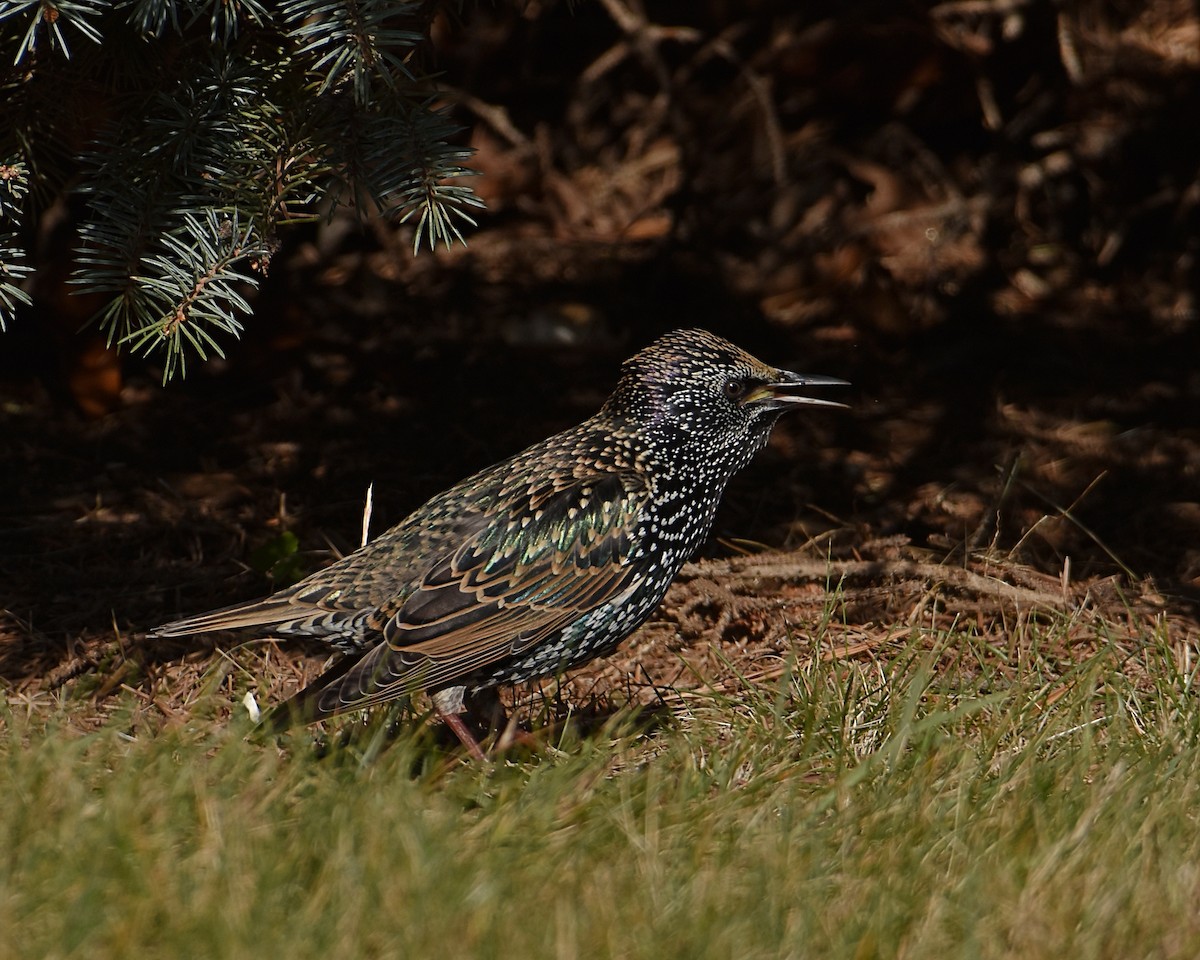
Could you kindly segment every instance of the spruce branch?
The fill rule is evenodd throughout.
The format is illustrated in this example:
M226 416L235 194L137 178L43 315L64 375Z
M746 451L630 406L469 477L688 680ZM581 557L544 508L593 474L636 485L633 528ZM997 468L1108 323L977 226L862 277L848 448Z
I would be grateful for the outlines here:
M265 26L271 21L271 15L267 6L257 0L211 0L207 3L199 2L192 4L196 9L197 17L202 16L201 11L207 7L210 12L210 43L228 46L238 35L243 21L248 25Z
M464 165L470 156L471 150L451 144L451 139L463 129L453 122L444 109L436 109L432 101L425 101L418 109L403 111L397 116L383 116L368 125L368 167L377 173L366 181L373 186L375 200L381 208L394 211L402 223L417 218L414 240L414 255L424 240L432 251L439 241L448 246L465 240L455 219L475 227L476 223L467 210L485 206L468 186L452 182L476 173Z
M34 55L42 44L46 44L53 50L58 50L69 60L71 55L65 28L69 27L93 43L100 44L102 39L98 21L109 5L102 0L5 0L0 5L0 22L10 18L25 16L28 21L28 27L18 48L13 63L18 65L28 56Z
M164 355L163 383L176 373L186 374L187 346L204 361L210 351L223 358L224 352L214 333L224 333L236 337L243 329L238 315L250 314L251 307L238 288L244 285L257 287L257 280L239 268L246 263L269 257L267 246L257 241L252 224L242 224L236 211L230 215L210 208L200 217L187 213L179 230L161 237L160 251L143 259L144 273L134 277L144 308L156 318L150 323L128 332L119 342L143 357L159 351Z
M30 305L30 295L19 285L33 271L26 261L26 252L18 240L24 208L24 201L28 191L28 172L21 163L11 159L0 164L0 331L5 331L19 304Z
M146 39L158 38L169 29L173 33L178 34L182 32L179 5L173 0L127 0L126 6L129 11L128 22L140 36Z
M396 198L397 207L404 212L399 219L403 224L419 213L414 235L413 254L419 253L423 239L433 251L439 242L449 247L457 240L466 246L466 242L454 218L473 226L478 224L466 211L466 207L483 207L482 201L467 187L443 183L433 180L425 180L400 193ZM469 175L474 171L464 171L451 176Z
M459 241L481 203L466 185L468 151L454 141L461 131L432 100L432 83L413 66L437 9L455 0L279 0L0 0L0 158L15 183L0 187L0 329L27 297L23 280L31 272L23 245L34 225L22 227L22 210L32 221L72 185L77 239L71 284L106 296L95 319L111 344L164 358L165 377L184 372L186 354L208 357L240 331L255 270L264 269L283 225L330 216L339 203L353 203L363 215L382 212L416 223L415 248ZM92 41L81 55L79 36Z
M285 18L291 36L297 43L297 55L309 61L313 74L323 76L315 92L319 96L349 80L357 103L366 104L371 101L376 81L382 82L387 89L397 87L397 75L410 81L414 79L404 62L409 51L425 40L423 34L397 25L411 21L421 6L417 3L396 3L383 0L294 0Z

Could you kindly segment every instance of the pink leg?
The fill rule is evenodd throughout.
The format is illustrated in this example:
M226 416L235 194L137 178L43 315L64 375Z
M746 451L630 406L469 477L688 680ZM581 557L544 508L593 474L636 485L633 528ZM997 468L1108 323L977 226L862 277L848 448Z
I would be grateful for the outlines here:
M457 736L474 760L481 762L486 762L487 758L480 745L465 724L458 712L444 712L438 707L438 714L446 724Z

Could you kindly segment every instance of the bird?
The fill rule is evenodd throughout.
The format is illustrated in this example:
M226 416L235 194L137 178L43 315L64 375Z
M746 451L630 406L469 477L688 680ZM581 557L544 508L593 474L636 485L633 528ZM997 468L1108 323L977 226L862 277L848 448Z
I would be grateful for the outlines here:
M849 385L839 378L799 374L768 365L728 341L700 328L666 332L623 363L617 386L595 415L467 478L427 501L395 526L347 556L270 596L166 623L147 634L156 639L255 626L275 636L318 636L344 654L343 659L271 713L273 729L314 722L426 691L436 712L477 761L486 755L462 719L468 700L495 688L562 672L612 652L652 614L686 561L706 541L728 481L762 449L781 414L801 406L846 407L841 403L808 395L807 388Z

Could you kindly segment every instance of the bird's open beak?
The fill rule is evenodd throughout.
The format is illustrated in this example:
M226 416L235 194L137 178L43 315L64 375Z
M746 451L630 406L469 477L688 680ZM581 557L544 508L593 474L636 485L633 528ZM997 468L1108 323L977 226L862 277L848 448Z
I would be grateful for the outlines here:
M816 375L802 375L779 369L777 373L778 379L774 382L764 384L753 399L767 402L778 409L784 409L795 406L808 405L835 407L848 407L844 403L811 397L793 392L807 387L848 386L849 382L838 378Z

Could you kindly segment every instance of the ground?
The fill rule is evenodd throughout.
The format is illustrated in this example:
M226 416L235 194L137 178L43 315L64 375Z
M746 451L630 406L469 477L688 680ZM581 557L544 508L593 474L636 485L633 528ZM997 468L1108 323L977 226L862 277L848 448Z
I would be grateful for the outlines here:
M1189 665L1200 642L1200 373L1194 286L1198 208L1196 157L1174 142L1174 130L1195 115L1194 11L1159 3L1122 21L1047 19L1036 6L1004 23L992 4L977 17L949 3L881 29L850 19L765 4L761 20L726 24L716 12L659 11L663 31L613 1L529 18L482 10L470 31L448 29L441 43L450 96L466 123L489 213L464 247L413 257L406 227L354 231L352 216L288 240L260 290L246 339L164 388L153 362L120 359L49 325L5 334L0 416L0 678L11 702L48 709L62 698L87 705L78 722L94 724L131 696L143 705L136 724L178 723L202 691L220 683L232 712L249 690L264 704L283 698L322 668L324 649L231 636L147 643L143 632L165 620L259 595L357 546L370 484L376 534L452 482L592 413L615 381L620 360L667 328L707 326L783 367L849 379L849 411L809 411L783 421L767 451L730 487L711 542L678 580L656 617L614 656L557 682L507 695L523 723L547 719L540 705L609 712L630 701L677 710L697 687L729 691L817 658L877 666L947 629L971 626L1010 672L1028 622L1061 622L1055 668L1063 673L1103 642L1126 646L1131 675L1147 632L1162 631ZM899 30L911 40L899 54L889 45ZM551 35L575 38L552 56Z

